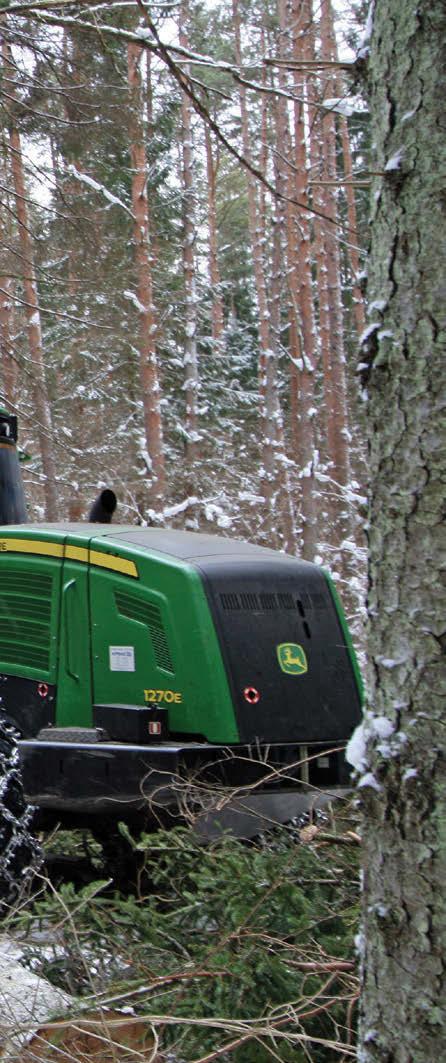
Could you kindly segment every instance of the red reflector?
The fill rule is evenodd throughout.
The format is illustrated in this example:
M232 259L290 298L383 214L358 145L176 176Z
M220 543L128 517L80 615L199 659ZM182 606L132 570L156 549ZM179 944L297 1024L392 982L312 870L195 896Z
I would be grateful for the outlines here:
M244 697L246 701L250 704L257 704L260 699L260 693L255 687L249 686L244 689Z
M149 734L156 735L160 735L161 733L161 722L157 721L150 721L148 726L149 732Z

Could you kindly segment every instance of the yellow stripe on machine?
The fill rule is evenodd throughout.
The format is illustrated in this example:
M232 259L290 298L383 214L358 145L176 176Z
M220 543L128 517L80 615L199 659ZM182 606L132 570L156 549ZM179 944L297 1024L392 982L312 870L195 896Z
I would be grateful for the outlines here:
M88 548L72 546L73 545L66 545L64 555L66 559L87 563L89 559L89 552Z
M0 538L0 552L10 552L52 557L86 563L123 574L138 579L138 570L136 564L132 561L115 555L86 548L43 540L7 537L9 538Z
M94 550L90 550L89 556L90 564L112 570L138 579L138 571L136 565L133 561L114 555L101 552Z
M64 554L64 544L49 541L32 539L8 538L0 538L0 552L15 552L29 554L33 554L63 558Z

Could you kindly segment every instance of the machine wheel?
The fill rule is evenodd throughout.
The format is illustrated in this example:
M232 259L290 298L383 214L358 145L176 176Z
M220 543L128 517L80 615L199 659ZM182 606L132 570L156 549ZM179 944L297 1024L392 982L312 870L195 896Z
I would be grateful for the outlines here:
M25 802L18 763L18 753L13 728L0 718L0 916L5 915L9 906L29 886L33 873L42 864L42 856L39 844L32 833L32 823L33 811Z

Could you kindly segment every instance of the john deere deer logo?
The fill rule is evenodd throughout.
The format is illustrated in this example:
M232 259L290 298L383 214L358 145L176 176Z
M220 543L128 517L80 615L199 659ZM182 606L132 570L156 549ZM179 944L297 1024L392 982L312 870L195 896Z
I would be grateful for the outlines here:
M293 643L284 643L277 646L277 654L280 667L283 672L292 675L302 675L308 671L308 664L305 652L301 645Z

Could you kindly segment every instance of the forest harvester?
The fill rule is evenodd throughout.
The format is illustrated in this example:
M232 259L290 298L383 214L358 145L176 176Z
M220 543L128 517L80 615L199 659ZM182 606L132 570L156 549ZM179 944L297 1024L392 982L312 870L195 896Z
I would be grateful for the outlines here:
M28 523L18 460L16 418L0 409L0 713L16 729L25 797L46 818L73 824L142 819L162 821L183 814L185 793L204 816L211 787L218 786L220 813L229 793L242 796L237 811L243 822L254 814L285 821L302 805L302 792L330 793L349 781L342 750L360 716L360 679L350 637L333 584L323 568L271 550L211 535L110 524L114 493L104 492L87 523Z

